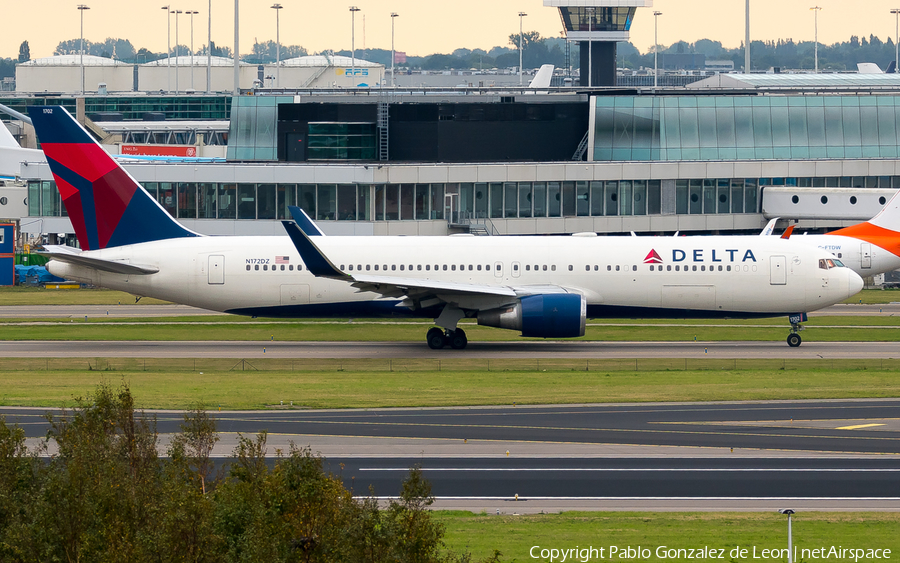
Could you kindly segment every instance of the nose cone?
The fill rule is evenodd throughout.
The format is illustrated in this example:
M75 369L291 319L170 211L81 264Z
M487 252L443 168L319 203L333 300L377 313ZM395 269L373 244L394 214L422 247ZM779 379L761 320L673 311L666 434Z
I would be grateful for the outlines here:
M863 280L859 274L848 268L840 268L846 272L846 278L847 296L848 298L860 292L864 286Z

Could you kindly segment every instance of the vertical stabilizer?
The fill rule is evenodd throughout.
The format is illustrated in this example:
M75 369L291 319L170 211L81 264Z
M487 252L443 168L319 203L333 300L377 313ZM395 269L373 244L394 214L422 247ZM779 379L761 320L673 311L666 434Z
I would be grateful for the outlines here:
M868 222L878 227L900 233L900 191L898 191L885 205L879 213Z
M62 106L30 106L29 113L82 250L92 250L138 243L198 235L180 225L111 157Z

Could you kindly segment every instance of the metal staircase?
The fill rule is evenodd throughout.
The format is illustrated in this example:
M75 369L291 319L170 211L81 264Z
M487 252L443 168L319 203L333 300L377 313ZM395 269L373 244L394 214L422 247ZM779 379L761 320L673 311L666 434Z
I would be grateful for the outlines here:
M578 146L575 152L572 157L572 161L582 161L587 151L589 140L589 131L587 131Z
M389 161L389 110L390 104L386 101L379 101L377 108L378 147L378 157L379 161Z

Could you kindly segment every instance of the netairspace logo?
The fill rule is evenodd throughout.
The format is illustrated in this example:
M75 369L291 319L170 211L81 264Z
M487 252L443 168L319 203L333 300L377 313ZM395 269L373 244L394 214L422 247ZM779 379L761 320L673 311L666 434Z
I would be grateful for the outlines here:
M643 547L621 546L558 548L533 546L528 553L532 559L554 563L579 562L584 563L603 560L628 561L663 560L757 560L766 561L773 560L784 561L788 559L790 554L788 549L761 548L756 546L727 548L719 548L707 546L696 548L680 548L669 546ZM813 548L803 548L794 545L793 561L829 560L836 562L856 562L874 560L891 560L891 549L861 548L848 548L841 546L824 546Z

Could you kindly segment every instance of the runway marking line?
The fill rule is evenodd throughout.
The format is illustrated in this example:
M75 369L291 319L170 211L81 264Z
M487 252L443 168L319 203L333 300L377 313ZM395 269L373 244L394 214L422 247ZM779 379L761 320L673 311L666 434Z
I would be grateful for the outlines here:
M473 445L481 443L507 443L576 446L609 447L662 448L680 449L685 448L714 450L719 449L729 449L724 446L717 446L695 445L686 446L667 444L641 444L622 442L594 442L572 441L532 440L497 438L477 438L467 442ZM289 436L331 438L341 438L434 441L459 442L460 438L446 438L403 436L385 436L342 434L304 434L268 432L267 436ZM801 450L781 448L766 448L743 446L738 449L745 451L772 452L798 452L804 454L817 453L824 454L862 455L869 457L900 455L900 452L858 452L842 450ZM221 432L218 434L238 435L247 433L237 432ZM806 455L800 455L796 459L807 459ZM780 457L776 459L795 459ZM406 455L393 457L410 457Z
M509 416L514 413L519 414L548 416L555 415L581 415L606 414L610 415L629 414L666 414L690 412L715 413L723 409L713 410L697 406L661 410L634 405L623 407L613 404L581 407L580 410L562 405L562 410L547 410L545 406L537 405L520 405L513 407L506 405L487 405L474 407L480 410L498 408L509 408L502 412L480 412L478 416L487 417ZM248 414L249 418L241 417L224 417L220 420L231 420L243 422L296 422L296 419L285 418L297 414L310 415L310 409L292 411L264 411L268 414L278 414L284 416L261 418ZM795 411L810 411L828 409L858 409L885 408L883 404L846 405L842 406L820 405L797 405L789 407ZM398 418L421 417L423 413L435 412L435 408L429 407L423 410L405 408L393 411L378 411L381 415ZM446 407L446 410L439 412L439 416L448 418L472 416L473 407ZM373 411L364 408L365 412L322 412L322 416L335 415L345 420L371 417ZM775 405L754 404L740 405L740 409L729 409L729 413L745 411L771 410L775 408L785 408L785 405ZM691 421L683 422L649 421L648 424L727 424L731 421ZM795 422L830 421L838 421L847 419L795 419ZM900 420L900 418L877 417L877 420ZM852 420L864 420L873 418L856 417ZM888 406L894 408L896 403Z
M301 420L293 420L294 424L311 424L338 425L342 424L364 426L422 427L437 428L529 430L544 431L591 432L610 432L646 434L671 434L753 437L832 439L849 439L845 436L796 434L779 434L728 432L691 431L613 428L594 428L572 427L498 425L458 424L416 423L380 422L362 421ZM854 440L900 441L900 438L867 436L853 436ZM821 430L831 430L826 428Z
M811 468L677 468L441 468L421 467L421 471L466 472L606 472L610 473L623 472L687 472L692 473L729 472L759 472L774 473L783 472L806 473L841 473L845 472L858 473L895 473L900 472L900 468L867 469L861 468L825 468L821 469ZM408 472L410 468L359 468L358 471Z
M863 424L859 425L855 425L835 428L838 430L854 430L874 427L885 426L885 424Z

